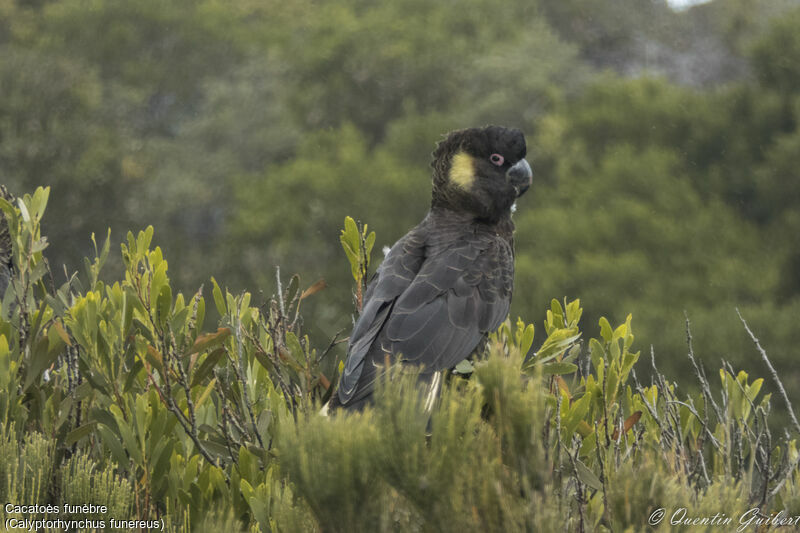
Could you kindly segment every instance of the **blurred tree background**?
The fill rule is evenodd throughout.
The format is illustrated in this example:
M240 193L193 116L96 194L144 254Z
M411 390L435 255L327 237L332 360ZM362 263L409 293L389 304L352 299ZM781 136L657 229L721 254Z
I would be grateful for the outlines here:
M490 122L523 128L536 180L517 210L517 280L512 313L535 322L551 298L580 298L596 314L583 317L588 332L601 314L619 323L632 311L642 346L653 344L661 369L675 377L686 371L684 310L692 320L697 354L714 366L721 356L748 370L764 373L733 309L738 305L795 391L800 391L800 371L793 360L800 342L800 8L798 0L717 0L678 11L664 1L504 0L391 1L117 0L0 0L0 180L18 195L44 183L53 187L44 232L50 237L50 263L74 271L91 251L90 235L112 229L112 242L121 242L126 232L153 224L176 286L189 292L213 276L234 290L275 291L275 265L309 283L324 277L330 288L307 302L306 327L319 344L350 326L351 298L348 266L339 247L338 231L346 214L368 223L378 234L376 250L392 243L421 219L428 207L430 151L446 131ZM110 265L105 274L117 280L122 265Z

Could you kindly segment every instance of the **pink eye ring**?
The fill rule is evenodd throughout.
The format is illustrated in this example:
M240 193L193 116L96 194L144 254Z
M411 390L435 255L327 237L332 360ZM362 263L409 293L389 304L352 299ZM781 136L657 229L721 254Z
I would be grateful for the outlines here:
M504 161L504 157L501 155L497 153L493 153L490 157L489 159L494 165L499 166L503 165Z

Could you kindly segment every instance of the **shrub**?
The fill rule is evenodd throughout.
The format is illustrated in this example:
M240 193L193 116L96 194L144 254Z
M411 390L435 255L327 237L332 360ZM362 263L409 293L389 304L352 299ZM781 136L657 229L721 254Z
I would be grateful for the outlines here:
M689 329L689 354L701 392L685 395L659 371L651 351L652 380L648 385L638 382L632 316L616 326L600 318L598 336L586 339L578 327L583 311L579 301L552 301L543 325L543 339L534 351L534 325L510 320L488 338L487 347L447 375L441 395L431 407L419 396L412 369L392 368L378 387L375 404L361 413L317 414L336 384L326 350L316 351L302 331L301 303L324 287L320 282L302 290L297 276L285 283L278 271L275 296L254 307L250 293L232 294L211 278L211 295L220 320L207 329L203 286L194 295L173 294L161 249L151 249L153 228L128 236L121 249L126 275L112 285L101 281L100 271L110 251L108 238L84 271L57 288L42 252L48 243L38 229L49 192L42 188L13 204L0 200L13 241L14 276L4 297L0 319L0 377L0 497L16 504L91 503L108 506L117 519L163 520L166 530L313 531L415 531L648 530L648 518L660 509L690 509L690 516L734 515L756 507L767 517L773 509L800 514L797 437L770 428L771 396L761 392L764 382L724 364L715 388L694 356ZM357 306L374 236L350 220L341 236L353 268ZM790 415L792 433L800 431L776 372L773 378ZM667 516L661 528L696 528Z

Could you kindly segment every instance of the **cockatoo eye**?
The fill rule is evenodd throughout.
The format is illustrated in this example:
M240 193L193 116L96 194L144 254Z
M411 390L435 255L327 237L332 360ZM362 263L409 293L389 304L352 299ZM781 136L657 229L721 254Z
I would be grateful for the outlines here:
M502 166L504 162L504 157L498 153L494 153L489 158L492 163L497 166Z

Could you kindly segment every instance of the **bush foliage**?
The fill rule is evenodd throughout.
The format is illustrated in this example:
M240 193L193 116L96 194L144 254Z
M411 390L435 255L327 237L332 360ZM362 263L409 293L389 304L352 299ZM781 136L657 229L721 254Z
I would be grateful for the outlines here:
M507 321L489 340L486 350L448 375L442 394L433 407L426 406L414 384L413 369L390 368L372 407L362 413L321 416L317 411L332 391L337 365L329 346L318 351L303 332L301 305L324 286L319 282L303 290L296 275L285 283L278 271L275 296L260 304L249 293L233 294L211 279L210 300L220 319L210 323L204 286L189 296L172 290L167 262L158 247L152 248L153 228L129 235L121 247L125 278L110 284L101 280L100 271L111 251L109 238L85 264L85 272L56 287L43 251L48 244L40 229L50 190L40 188L13 204L0 200L12 237L15 272L2 304L0 344L0 500L20 505L92 503L110 508L102 518L161 520L169 531L561 531L646 531L650 515L658 509L688 508L696 517L758 509L765 518L778 509L800 516L800 483L797 420L785 433L770 426L772 395L762 392L764 382L725 365L710 379L688 345L699 386L697 394L686 394L654 367L660 358L650 353L653 379L642 384L635 374L645 363L634 342L632 317L615 326L603 317L594 338L580 332L581 302L552 300L538 338L533 324ZM340 238L351 262L357 304L374 236L349 220ZM1 518L55 519L54 514L32 516L3 508ZM697 530L697 526L664 521L661 530ZM776 376L782 403L786 396Z
M726 357L750 372L759 372L737 348L748 341L732 308L737 305L769 342L770 353L785 366L788 381L800 384L791 354L800 343L800 239L800 12L796 0L712 0L682 11L671 8L678 0L456 0L434 3L417 0L294 0L291 5L275 0L0 0L0 176L12 192L31 191L45 181L59 199L44 222L53 262L76 270L93 248L86 236L113 228L113 243L124 239L128 228L158 227L157 243L173 263L170 273L172 291L192 292L213 273L235 292L272 286L274 264L311 281L324 276L330 288L325 299L311 299L304 307L308 335L318 345L349 324L350 302L348 270L325 268L340 259L336 230L346 214L368 222L377 235L376 249L393 243L423 217L430 201L430 153L444 132L493 122L525 131L535 177L532 191L521 199L517 218L517 292L512 315L535 318L555 295L581 299L586 309L583 328L593 327L602 315L617 323L633 312L640 338L663 354L683 350L684 310L692 317L698 350L711 358ZM111 253L101 277L112 284L124 274L120 255ZM665 358L662 369L690 381L682 358ZM789 389L800 402L800 385Z

